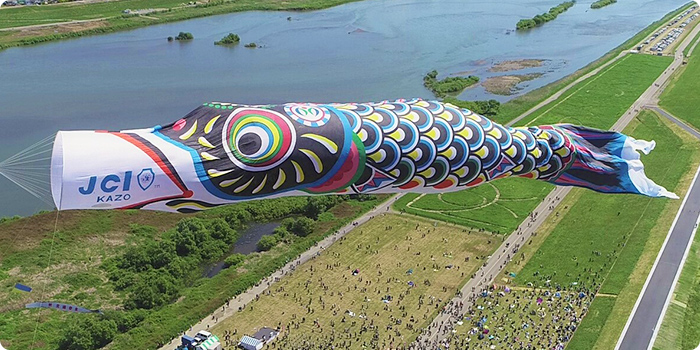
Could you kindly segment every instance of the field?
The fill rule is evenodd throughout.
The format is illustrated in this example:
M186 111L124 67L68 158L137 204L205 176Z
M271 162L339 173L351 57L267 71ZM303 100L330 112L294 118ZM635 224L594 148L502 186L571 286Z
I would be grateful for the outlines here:
M141 9L153 9L179 7L186 5L186 1L180 0L121 0L88 4L82 3L67 3L54 5L10 7L2 10L2 14L5 19L0 24L0 28L6 28L62 22L67 22L77 20L85 20L118 16L122 16L122 11L128 9L134 10Z
M125 315L123 308L126 292L115 289L115 283L110 282L103 262L124 252L127 247L143 245L149 241L161 241L180 220L191 215L135 211L67 211L58 213L46 213L23 219L10 220L0 224L0 310L3 316L0 320L0 338L5 346L41 349L55 349L64 332L77 322L99 319L95 315L72 314L50 310L25 310L24 304L42 300L63 302L108 312L116 310ZM291 244L280 245L269 252L249 254L242 269L226 269L211 279L201 277L202 271L194 271L196 288L184 288L178 301L157 309L147 310L145 320L137 327L115 338L110 348L117 349L135 348L137 344L146 348L155 348L157 344L170 339L223 304L225 300L243 291L313 245L317 241L371 208L387 197L381 197L374 200L342 202L321 215L313 233L307 237L294 240ZM202 218L216 218L225 215L227 206L193 215ZM13 289L15 283L21 283L35 288L30 294ZM264 208L265 201L255 201L249 206ZM281 207L288 203L275 200L276 206ZM53 235L55 222L57 228L55 240Z
M479 298L464 319L464 324L456 326L449 343L459 349L525 349L528 345L535 349L555 349L558 344L565 344L576 329L580 321L580 316L590 306L591 298L586 293L576 289L564 290L525 288L509 290L497 289Z
M646 55L627 55L621 59L594 76L578 84L568 91L559 99L547 105L521 122L530 125L537 125L561 123L579 124L602 129L609 129L615 122L629 107L654 81L672 61L672 57L662 57Z
M700 90L700 82L697 78L700 74L700 61L698 49L697 47L689 59L688 62L681 75L676 75L660 98L659 105L671 114L693 126L696 130L700 130L700 103L698 100L698 93Z
M462 228L441 223L436 226L431 222L408 216L386 214L356 228L354 232L324 251L315 261L301 265L293 275L286 277L258 300L246 306L245 310L226 320L212 330L218 335L228 331L238 333L233 339L237 341L244 334L250 334L261 327L282 327L281 339L273 342L272 349L302 349L305 342L327 349L362 349L364 344L369 348L385 348L409 343L414 340L421 328L427 325L442 307L479 267L484 257L492 252L500 242L488 234L468 232ZM360 271L356 277L351 274L356 268Z
M598 298L593 303L589 312L596 317L584 319L578 332L590 335L582 337L575 336L568 349L607 349L614 345L668 229L680 203L676 201L646 198L632 195L603 195L589 191L577 189L556 209L560 212L551 219L533 240L535 244L526 246L506 270L518 274L511 282L521 286L531 283L535 285L585 286L607 295L605 299ZM629 125L625 132L641 139L653 139L657 141L657 150L644 157L647 175L658 183L674 190L682 196L693 174L693 164L697 164L700 155L697 141L684 134L680 129L650 112L645 111ZM498 281L510 280L507 275L503 273ZM608 298L615 300L614 307L610 307ZM666 164L676 164L667 168Z
M411 214L452 223L478 229L482 229L496 233L508 234L516 229L523 220L555 186L546 183L518 178L511 178L498 181L462 191L428 195L410 194L405 195L395 203L395 209Z

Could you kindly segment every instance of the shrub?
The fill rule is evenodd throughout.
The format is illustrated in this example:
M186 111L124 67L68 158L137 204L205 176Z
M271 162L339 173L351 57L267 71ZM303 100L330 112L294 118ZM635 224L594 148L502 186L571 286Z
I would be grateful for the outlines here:
M459 93L468 87L478 83L479 78L475 76L461 77L448 77L441 80L437 80L438 71L434 70L424 76L424 86L429 89L438 97L444 97L449 94Z
M298 236L305 237L314 232L315 226L315 221L307 217L301 217L299 218L290 218L283 220L282 224L286 230Z
M227 268L232 267L236 267L238 266L244 262L246 257L242 254L237 253L232 255L225 259L225 264L223 265Z
M256 48L257 46L257 44L253 42L243 45L247 48Z
M69 350L86 350L102 348L111 342L117 333L117 326L115 322L111 320L104 320L98 317L88 317L75 320L70 323L62 337L59 341L59 348Z
M180 40L182 41L186 40L190 40L194 39L193 35L191 33L187 32L180 32L175 38L175 40Z
M228 34L228 35L224 37L220 40L215 42L214 44L217 45L230 45L237 44L240 42L240 38L237 34L231 33Z
M263 251L268 251L274 247L278 243L277 238L273 235L266 235L261 238L257 245L258 250Z

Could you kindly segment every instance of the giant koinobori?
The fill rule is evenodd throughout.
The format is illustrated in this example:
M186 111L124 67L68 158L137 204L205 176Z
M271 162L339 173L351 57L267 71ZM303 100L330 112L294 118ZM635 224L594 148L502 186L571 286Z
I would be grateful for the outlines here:
M292 103L281 105L242 105L227 103L206 103L179 120L165 127L116 132L101 131L59 132L54 147L52 174L52 190L57 207L61 209L92 208L139 208L186 212L249 199L296 195L413 192L429 193L460 190L505 177L516 176L542 180L558 185L586 187L600 192L641 194L658 197L676 197L645 177L638 151L649 153L655 143L634 139L619 133L566 125L510 128L502 126L468 110L439 102L415 99L369 103L326 104Z

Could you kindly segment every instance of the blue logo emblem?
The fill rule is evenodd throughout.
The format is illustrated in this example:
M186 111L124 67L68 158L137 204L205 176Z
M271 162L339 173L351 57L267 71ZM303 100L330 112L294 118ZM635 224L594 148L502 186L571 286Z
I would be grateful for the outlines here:
M137 178L139 187L144 191L148 189L153 183L154 181L155 175L152 169L150 168L145 168L138 174Z

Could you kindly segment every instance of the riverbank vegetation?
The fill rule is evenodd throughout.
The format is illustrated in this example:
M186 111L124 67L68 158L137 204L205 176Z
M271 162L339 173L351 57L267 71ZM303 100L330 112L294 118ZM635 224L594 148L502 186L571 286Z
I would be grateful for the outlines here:
M541 14L537 15L531 19L523 19L519 21L516 25L516 30L523 30L533 28L541 25L545 23L553 20L557 18L559 14L564 12L575 5L575 0L564 2L556 6L551 8L548 12Z
M499 111L501 104L496 100L488 100L468 101L460 100L456 98L449 96L442 100L443 102L452 104L458 107L468 109L476 113L484 116L491 117L495 116Z
M617 0L598 0L594 2L590 5L591 10L592 9L597 9L613 4L617 2Z
M228 34L228 35L224 37L220 40L215 42L214 44L217 45L232 45L237 44L240 42L240 38L237 34L231 33Z
M34 348L56 348L77 349L78 344L89 344L88 349L110 342L113 348L156 348L221 306L228 299L244 291L328 235L379 203L385 197L359 196L330 196L326 197L297 197L248 202L189 215L135 211L72 211L60 213L55 240L52 239L55 212L0 223L0 244L4 247L0 252L0 310L3 314L0 326L3 344L15 347L31 347L32 335L37 319L41 319L38 329L43 345L34 344ZM287 231L268 252L243 255L229 253L240 232L250 223L269 222L292 216L282 223ZM64 313L53 310L25 310L23 305L35 299L56 300L105 311L105 315ZM11 287L18 282L27 283L43 294L39 295L18 292ZM212 278L205 277L205 271L219 261L224 262L224 269ZM21 244L12 244L19 233L23 238ZM47 258L51 249L53 256L50 262Z
M428 73L427 73L423 80L424 82L424 86L434 93L438 97L444 97L448 95L457 95L467 88L474 85L479 82L479 78L475 76L461 77L448 77L441 80L437 80L438 72L434 70Z

